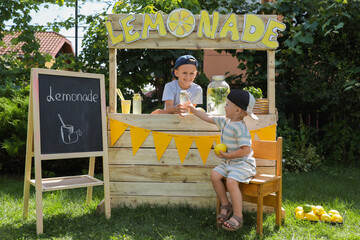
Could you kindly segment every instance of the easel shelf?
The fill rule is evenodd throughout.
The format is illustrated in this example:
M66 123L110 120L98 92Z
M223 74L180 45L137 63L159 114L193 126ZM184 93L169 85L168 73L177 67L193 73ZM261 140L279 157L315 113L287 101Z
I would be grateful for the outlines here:
M65 189L69 189L85 187L90 187L104 185L104 182L91 176L87 175L79 175L77 176L60 177L52 178L46 178L42 179L42 191L52 191ZM37 186L35 184L35 179L33 179L29 181L33 186Z

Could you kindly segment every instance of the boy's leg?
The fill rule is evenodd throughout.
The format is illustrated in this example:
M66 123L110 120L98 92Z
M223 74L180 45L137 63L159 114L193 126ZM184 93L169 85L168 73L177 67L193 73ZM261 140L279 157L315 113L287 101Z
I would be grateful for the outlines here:
M242 219L243 218L242 209L242 195L237 181L233 179L229 178L227 178L226 187L230 194L231 200L233 207L234 215L235 215ZM236 225L236 227L239 223L237 220L231 217L230 220L234 222ZM228 226L226 227L231 227L230 225L225 222L224 225Z
M230 202L229 201L227 197L224 183L222 180L224 177L219 173L213 170L210 175L212 184L215 191L217 195L220 199L221 205L226 205Z
M210 175L211 177L211 181L214 189L218 197L219 197L221 206L220 213L217 217L217 223L221 225L225 221L229 218L232 212L232 207L227 197L224 182L221 180L224 178L221 174L216 171L212 170Z

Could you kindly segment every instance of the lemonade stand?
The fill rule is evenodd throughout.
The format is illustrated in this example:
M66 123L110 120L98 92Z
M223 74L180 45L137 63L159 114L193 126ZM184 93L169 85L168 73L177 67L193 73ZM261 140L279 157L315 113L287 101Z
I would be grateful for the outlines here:
M116 57L117 49L247 49L263 51L267 51L267 86L268 108L266 114L259 115L259 121L248 121L247 125L253 137L263 140L275 140L277 116L275 106L275 51L278 46L277 38L277 31L285 30L285 25L277 20L277 15L256 15L252 14L240 15L233 14L225 15L214 12L210 15L206 10L201 11L199 15L195 15L186 9L175 9L168 16L159 12L155 14L110 14L106 23L108 35L109 61L110 70L109 95L108 130L110 191L111 207L122 204L133 205L144 203L169 204L185 203L195 206L216 206L216 196L210 181L210 171L219 161L212 150L213 145L220 141L218 128L214 125L206 123L191 114L184 117L173 114L129 114L117 113L117 70ZM258 158L257 163L258 171L274 174L275 166ZM244 203L244 209L253 209L251 204Z

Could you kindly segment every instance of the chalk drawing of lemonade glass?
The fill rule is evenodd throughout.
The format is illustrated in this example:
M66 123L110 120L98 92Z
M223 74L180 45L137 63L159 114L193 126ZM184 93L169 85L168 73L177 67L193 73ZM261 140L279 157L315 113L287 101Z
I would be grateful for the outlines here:
M61 133L62 141L66 144L72 144L77 142L79 138L82 134L81 130L79 128L78 130L74 132L74 126L70 125L64 123L59 113L58 116L62 124L61 129Z

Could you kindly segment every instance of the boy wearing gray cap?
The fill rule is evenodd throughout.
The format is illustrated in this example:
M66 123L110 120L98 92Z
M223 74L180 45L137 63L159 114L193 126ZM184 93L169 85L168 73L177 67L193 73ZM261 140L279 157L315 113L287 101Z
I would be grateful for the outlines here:
M176 60L174 69L171 74L178 79L174 80L166 84L164 90L162 99L165 103L165 110L159 109L152 112L152 114L182 114L187 112L188 107L180 104L180 94L181 90L185 90L192 104L195 106L204 102L202 96L203 94L202 89L199 85L194 83L195 78L197 74L198 61L191 55L183 55Z
M198 110L192 105L189 106L193 114L205 121L217 125L221 131L221 142L227 146L227 152L221 152L216 156L222 159L221 163L211 171L211 180L215 191L221 202L221 211L217 218L218 226L222 225L223 230L235 231L243 226L242 204L242 195L237 182L248 183L256 173L256 163L251 146L251 136L243 120L247 115L256 120L257 116L252 113L255 102L254 98L249 92L239 89L234 89L228 94L225 107L225 116L212 116ZM221 180L225 177L227 178L226 187L230 194L232 205L226 194L224 182Z

